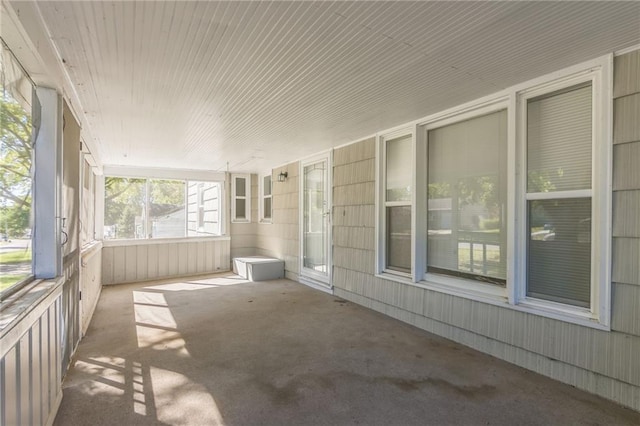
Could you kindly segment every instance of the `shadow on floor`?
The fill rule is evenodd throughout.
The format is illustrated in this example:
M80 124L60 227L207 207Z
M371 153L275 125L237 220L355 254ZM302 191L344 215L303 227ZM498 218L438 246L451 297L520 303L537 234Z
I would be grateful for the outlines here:
M356 424L376 425L443 424L543 424L640 424L640 414L607 401L420 330L367 309L288 280L251 283L229 273L203 279L158 281L150 283L105 287L88 333L78 348L74 364L65 381L63 401L56 420L56 425L171 424L207 425Z

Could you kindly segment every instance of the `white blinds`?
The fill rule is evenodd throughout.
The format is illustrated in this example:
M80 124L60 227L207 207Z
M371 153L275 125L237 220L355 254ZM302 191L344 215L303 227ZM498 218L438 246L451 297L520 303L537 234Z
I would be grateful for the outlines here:
M411 201L412 160L412 151L411 146L412 136L408 135L395 139L386 142L386 201Z
M591 240L591 199L582 193L558 192L591 189L592 123L592 91L591 84L577 86L527 101L527 158L528 194L546 193L544 200L528 196L527 206L529 236L527 258L527 296L586 307L590 306Z
M495 279L502 284L506 276L506 231L503 213L507 195L506 169L507 165L507 111L501 111L428 131L428 247L427 260L429 271L448 274L480 276Z
M591 189L591 153L592 131L591 85L580 86L567 91L529 100L527 110L527 141L528 193L586 189Z

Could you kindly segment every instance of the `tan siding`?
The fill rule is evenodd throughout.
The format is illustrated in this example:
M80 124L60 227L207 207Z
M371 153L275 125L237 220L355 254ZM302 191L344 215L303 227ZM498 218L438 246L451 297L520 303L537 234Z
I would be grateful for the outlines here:
M334 267L339 267L364 272L370 274L375 273L375 253L369 250L361 250L352 248L336 247L334 249Z
M613 233L614 237L640 237L640 190L633 190L631 191L616 191L613 195Z
M640 117L640 93L626 96L621 98L615 99L614 104L614 144L640 141L640 120L637 118Z
M375 199L375 182L366 182L351 185L334 187L334 206L362 205L365 204L373 204Z
M272 170L272 224L266 224L258 225L255 240L256 254L278 258L285 261L285 277L296 280L299 268L299 163L295 162ZM277 177L281 172L287 172L288 176L286 182L278 182Z
M340 165L351 163L368 159L375 158L375 138L371 138L361 142L348 145L344 147L335 150L333 159L334 163L334 166L342 166Z
M372 247L375 247L375 229L368 227L354 227L334 226L333 230L334 234L333 242L335 246L342 247L346 247L367 250L372 250Z
M363 182L371 182L375 181L375 162L373 158L365 160L334 167L334 187Z
M614 145L613 172L613 190L619 190L640 189L640 142L634 142L630 143Z
M612 280L615 282L640 285L640 239L636 238L623 238L619 237L613 239L613 245Z
M614 64L614 97L616 98L640 92L640 51L636 51L628 54L616 57Z
M638 336L640 336L640 286L616 283L613 285L612 300L612 329L618 331Z
M358 226L374 228L375 226L375 208L374 204L350 206L336 206L334 202L334 211L333 220L334 226L339 226L354 227Z

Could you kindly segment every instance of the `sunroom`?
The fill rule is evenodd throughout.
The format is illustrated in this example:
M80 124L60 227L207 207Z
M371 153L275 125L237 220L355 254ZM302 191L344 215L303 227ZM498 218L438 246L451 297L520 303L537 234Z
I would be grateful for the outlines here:
M633 2L19 2L2 0L2 191L0 220L2 424L52 423L62 399L62 385L104 290L171 280L232 280L235 261L281 268L277 278L378 313L640 412L640 52L640 4Z

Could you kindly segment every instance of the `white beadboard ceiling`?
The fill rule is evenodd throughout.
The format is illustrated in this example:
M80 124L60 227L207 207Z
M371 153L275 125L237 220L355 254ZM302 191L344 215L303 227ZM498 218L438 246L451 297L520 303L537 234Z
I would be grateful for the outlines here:
M39 10L76 90L104 165L221 170L259 172L495 92L518 83L640 42L640 2L190 2L112 2L88 1L84 2L39 2Z

